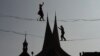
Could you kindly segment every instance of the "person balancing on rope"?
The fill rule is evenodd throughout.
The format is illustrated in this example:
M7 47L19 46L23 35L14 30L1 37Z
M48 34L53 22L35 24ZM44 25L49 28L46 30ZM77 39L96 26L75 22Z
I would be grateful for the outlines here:
M42 19L44 22L44 14L42 8L43 4L44 6L44 1L42 4L39 4L39 8L38 15L40 16L39 20L41 21Z
M64 41L62 40L66 41L66 37L65 39L64 34L65 34L64 29L62 25L59 27L58 27L61 31L61 41Z

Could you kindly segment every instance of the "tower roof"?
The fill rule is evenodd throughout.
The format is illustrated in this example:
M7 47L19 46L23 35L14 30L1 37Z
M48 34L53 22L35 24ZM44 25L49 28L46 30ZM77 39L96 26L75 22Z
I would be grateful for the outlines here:
M28 44L26 38L27 33L26 35L25 33L25 39L23 43L23 50L21 54L18 56L30 56L27 51L28 49Z
M23 44L26 45L28 45L26 38L27 33L26 35L25 33L25 39Z
M59 37L57 24L56 13L55 14L55 19L54 24L53 33L54 43L56 47L59 46L60 47Z
M42 51L35 56L71 56L64 51L63 50L60 46L59 38L58 31L56 18L56 14L55 13L55 18L54 25L53 34L51 31L49 23L48 16L47 17L47 22L46 29L44 42Z
M46 26L45 37L44 42L43 49L49 49L47 48L51 47L51 43L52 39L50 38L52 38L52 34L51 29L49 24L48 15L47 13L47 22Z

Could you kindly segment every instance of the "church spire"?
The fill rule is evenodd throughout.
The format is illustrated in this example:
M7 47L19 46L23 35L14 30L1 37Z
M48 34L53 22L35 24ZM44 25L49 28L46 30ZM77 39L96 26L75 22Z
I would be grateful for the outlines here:
M48 16L47 17L46 31L45 34L44 42L42 51L35 56L71 56L64 51L62 49L60 46L59 39L57 26L56 17L56 12L55 14L55 19L53 32L52 34L49 23Z
M58 47L56 46L60 47L59 37L57 24L57 20L56 17L57 19L56 15L56 11L55 14L55 19L54 23L53 34L54 40L56 45L54 46Z
M25 32L25 37L24 44L28 45L27 41L26 40L26 36L27 34Z
M23 52L18 56L30 56L27 51L28 51L28 44L26 38L27 33L26 35L25 33L25 39L23 43Z
M27 49L28 44L26 38L27 33L26 35L25 33L25 39L23 43L23 51L27 52L28 48Z
M47 22L46 26L45 37L44 42L43 49L47 49L52 46L50 45L52 44L50 44L52 40L51 37L52 39L52 34L51 29L49 24L48 15L47 13Z

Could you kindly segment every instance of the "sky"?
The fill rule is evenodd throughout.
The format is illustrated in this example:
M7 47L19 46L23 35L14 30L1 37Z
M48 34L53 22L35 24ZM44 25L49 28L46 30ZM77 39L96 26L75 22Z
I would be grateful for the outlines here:
M26 36L22 35L26 33L30 35L27 35L28 48L28 52L31 56L31 51L33 51L35 55L41 51L43 44L45 32L46 21L45 21L41 22L36 20L39 19L39 15L37 15L37 13L39 9L39 4L43 2L44 2L43 10L44 14L44 19L46 20L47 14L48 12L48 15L50 23L51 28L53 31L54 19L55 13L56 11L57 19L58 26L63 25L65 30L65 36L68 41L64 42L65 41L60 42L62 49L72 56L79 56L79 53L82 52L89 52L87 51L96 52L94 51L100 52L100 44L99 46L100 40L100 25L99 27L100 21L100 0L0 0L0 56L18 56L22 51L22 44L24 41L25 37ZM60 35L60 29L59 31L59 37ZM60 40L60 37L59 38Z

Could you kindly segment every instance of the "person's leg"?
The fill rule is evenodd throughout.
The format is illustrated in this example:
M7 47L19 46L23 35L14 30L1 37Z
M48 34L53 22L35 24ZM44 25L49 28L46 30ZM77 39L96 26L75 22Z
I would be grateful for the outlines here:
M44 21L44 16L42 16L42 20Z
M64 41L66 41L66 38L64 36Z
M40 16L39 21L41 21L41 16L39 15Z
M42 18L40 15L40 22Z
M63 41L63 35L61 33L61 41Z
M65 39L64 34L62 34L62 36L64 40L65 41L66 41L66 37Z
M44 18L43 16L43 20L44 22Z

